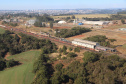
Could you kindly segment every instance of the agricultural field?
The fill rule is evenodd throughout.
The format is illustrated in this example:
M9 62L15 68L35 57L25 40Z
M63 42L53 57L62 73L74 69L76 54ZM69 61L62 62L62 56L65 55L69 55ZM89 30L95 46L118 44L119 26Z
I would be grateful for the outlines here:
M75 15L76 18L82 19L82 17L95 18L101 17L105 18L108 17L109 19L110 15L108 14L85 14L81 15ZM65 16L51 16L55 19L68 17L71 17L73 15L67 15Z
M85 39L85 38L97 35L104 35L110 39L116 39L117 41L112 44L115 45L123 45L126 41L126 34L122 34L121 32L117 32L113 30L110 31L106 29L106 30L105 32L102 28L101 30L94 30L90 32L84 33L80 35L77 35L72 37L66 38L66 39L71 41L75 39L76 38L81 39ZM113 32L112 33L112 31L113 31Z
M0 28L0 34L2 34L6 31L4 29Z
M126 28L126 24L122 24L118 25L114 25L104 28L107 29L117 29L122 28Z
M126 16L126 14L122 14L120 15Z
M37 59L40 54L40 51L35 50L33 51L23 52L23 53L11 56L6 59L13 59L20 62L21 63L22 63L21 65L10 68L0 72L0 84L31 84L31 82L32 82L35 75L32 73L33 65L34 61Z

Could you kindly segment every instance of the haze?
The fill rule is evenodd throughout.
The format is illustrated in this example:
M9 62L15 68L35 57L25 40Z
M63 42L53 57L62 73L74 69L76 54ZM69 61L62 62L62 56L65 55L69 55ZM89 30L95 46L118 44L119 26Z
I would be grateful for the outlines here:
M1 0L0 10L23 10L36 9L34 10L41 9L70 9L85 8L96 8L100 9L115 8L126 8L126 0Z

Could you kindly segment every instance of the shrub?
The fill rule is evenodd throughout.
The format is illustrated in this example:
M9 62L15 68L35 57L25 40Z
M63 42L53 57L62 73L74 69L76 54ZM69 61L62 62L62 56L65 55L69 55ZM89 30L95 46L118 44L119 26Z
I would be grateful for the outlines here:
M57 71L60 71L64 65L61 63L60 63L56 65L55 68Z
M78 55L72 52L70 52L70 54L69 52L67 56L71 58L76 57Z
M74 52L80 52L80 48L78 47L74 49Z
M69 50L70 51L72 51L74 49L70 47Z

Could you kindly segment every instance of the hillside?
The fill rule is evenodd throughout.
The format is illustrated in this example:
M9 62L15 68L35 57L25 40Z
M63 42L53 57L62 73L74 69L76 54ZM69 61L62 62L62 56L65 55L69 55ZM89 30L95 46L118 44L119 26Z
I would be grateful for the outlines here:
M21 65L13 67L14 68L10 68L0 72L0 84L29 84L33 81L34 75L32 72L33 68L33 64L35 59L38 58L39 54L40 56L40 51L27 51L29 52L24 52L19 54L8 57L8 59L13 59L22 63Z

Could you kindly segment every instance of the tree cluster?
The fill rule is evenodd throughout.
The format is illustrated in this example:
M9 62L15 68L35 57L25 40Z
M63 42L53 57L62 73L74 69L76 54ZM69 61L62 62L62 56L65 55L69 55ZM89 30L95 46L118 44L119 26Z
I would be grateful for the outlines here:
M91 31L90 29L78 27L75 27L71 29L61 29L59 33L58 31L55 36L58 37L66 38L69 37L77 35Z
M5 68L9 68L15 66L15 65L19 65L20 63L19 62L12 59L10 60L5 60L4 58L0 57L0 71L4 70Z
M101 45L107 47L114 47L109 43L112 42L117 41L114 39L109 39L105 36L101 35L95 35L97 36L88 37L84 40L87 40L95 42L99 42L100 44Z
M34 79L33 84L125 84L126 82L126 78L125 80L126 74L126 60L115 55L107 56L105 56L101 53L85 52L84 54L83 61L85 62L81 63L78 61L73 61L70 65L65 68L62 67L65 66L61 63L58 64L53 67L49 64L46 62L49 60L48 55L50 53L44 52L43 54L43 51L41 55L36 62L34 64L34 70L33 70L36 74L36 78ZM66 50L67 48L66 49L65 45L63 49Z
M50 80L48 79L50 79L53 72L53 69L51 64L47 63L47 62L49 59L48 54L50 54L51 51L52 54L52 52L54 52L52 48L50 48L44 47L46 48L42 48L41 53L41 54L38 59L34 62L33 69L33 73L37 74L36 75L36 76L33 82L31 83L34 84L49 84L50 82ZM47 50L52 50L50 51ZM57 69L59 69L58 67Z
M16 23L9 22L11 23L3 21L2 24L5 25L6 23L6 25L15 27L18 26L18 24Z
M103 17L99 18L101 17L97 18L93 18L83 17L81 18L84 19L88 21L111 21L112 19L107 17L105 18L101 18Z

